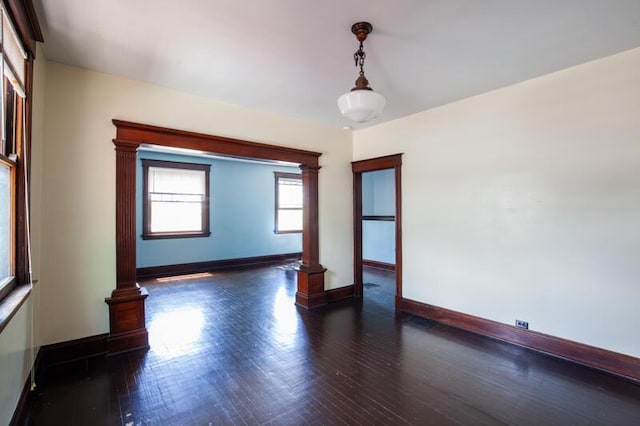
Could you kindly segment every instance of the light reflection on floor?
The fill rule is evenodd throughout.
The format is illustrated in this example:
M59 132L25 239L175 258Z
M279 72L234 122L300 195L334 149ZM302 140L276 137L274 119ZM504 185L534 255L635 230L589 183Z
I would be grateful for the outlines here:
M208 272L202 273L197 273L185 275L172 276L168 277L157 278L155 281L162 283L168 282L181 281L188 279L208 278L213 276L213 274Z
M197 344L200 340L205 318L201 308L188 308L159 313L154 316L148 327L150 344L156 354L163 356L172 357L186 355L196 352L199 349Z
M273 330L273 338L280 344L286 346L290 346L294 344L296 340L298 324L298 313L294 306L294 301L292 297L288 296L285 287L281 286L276 293L273 305L273 314L275 321L275 327Z

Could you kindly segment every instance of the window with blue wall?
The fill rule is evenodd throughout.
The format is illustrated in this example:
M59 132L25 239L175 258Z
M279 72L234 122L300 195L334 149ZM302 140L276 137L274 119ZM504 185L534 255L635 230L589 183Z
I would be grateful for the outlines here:
M136 217L137 235L136 252L138 268L167 265L302 252L302 234L274 234L275 196L275 187L274 172L300 173L300 169L293 166L286 166L212 158L204 156L191 156L140 150L137 163ZM182 238L151 240L142 240L142 159L147 159L207 164L211 164L210 179L210 236L199 238Z

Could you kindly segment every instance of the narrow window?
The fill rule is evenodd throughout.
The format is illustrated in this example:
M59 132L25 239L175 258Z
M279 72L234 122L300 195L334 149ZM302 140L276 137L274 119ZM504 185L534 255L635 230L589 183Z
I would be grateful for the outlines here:
M13 285L14 278L13 263L14 256L13 252L14 228L13 212L14 184L14 164L4 156L0 156L0 297L8 292Z
M289 233L302 232L303 214L303 193L302 178L300 174L278 172L274 172L275 176L275 233Z
M0 102L0 301L10 293L16 286L30 283L31 278L29 274L30 264L28 242L28 203L26 193L28 189L29 160L27 156L29 143L28 131L31 127L30 115L26 114L27 96L26 88L32 80L32 62L27 61L27 54L10 17L3 6L0 10L0 92L2 96Z
M206 237L210 235L209 222L209 179L210 165L153 160L143 160L143 239L177 238L194 237Z

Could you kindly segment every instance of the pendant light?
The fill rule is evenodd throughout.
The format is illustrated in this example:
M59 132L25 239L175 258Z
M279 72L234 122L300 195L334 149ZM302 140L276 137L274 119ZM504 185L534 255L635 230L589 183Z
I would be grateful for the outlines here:
M367 22L357 22L350 29L360 43L359 48L353 55L356 67L360 68L359 75L355 83L355 87L349 92L339 97L337 102L339 110L343 116L353 122L363 123L378 117L382 112L386 101L384 96L372 90L367 79L364 74L364 62L366 55L363 49L363 43L372 29L372 25Z

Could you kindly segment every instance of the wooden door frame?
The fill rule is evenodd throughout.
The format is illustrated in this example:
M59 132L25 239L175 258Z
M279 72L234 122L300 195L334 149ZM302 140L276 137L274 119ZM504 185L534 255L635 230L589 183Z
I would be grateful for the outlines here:
M402 214L401 191L401 177L402 153L397 154L352 162L354 205L353 217L354 224L354 297L363 297L363 277L362 270L363 266L362 249L362 173L390 169L394 169L395 187L395 243L396 247L395 260L396 291L395 298L395 309L399 311L402 298Z
M136 169L137 153L140 145L146 144L187 149L222 155L281 161L300 164L303 186L303 211L302 260L298 270L298 286L296 294L296 304L304 308L312 308L326 304L326 294L324 288L324 274L326 270L319 262L319 239L318 178L320 153L272 145L135 123L114 119L113 123L117 128L114 142L116 155L116 287L105 301L109 306L110 332L107 342L109 354L148 347L148 334L146 329L144 305L148 292L136 283Z

